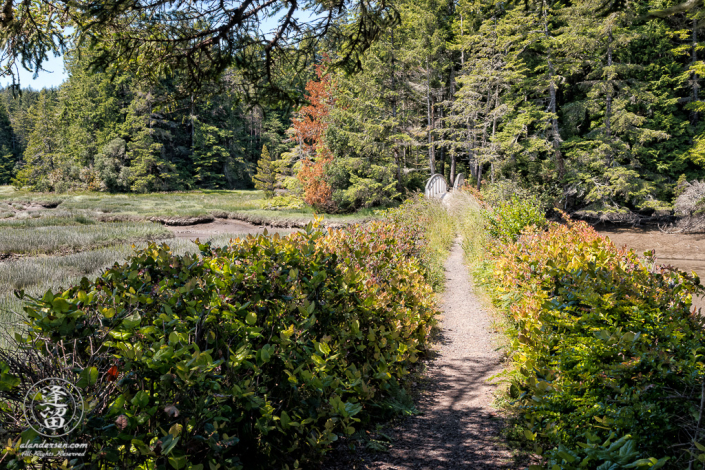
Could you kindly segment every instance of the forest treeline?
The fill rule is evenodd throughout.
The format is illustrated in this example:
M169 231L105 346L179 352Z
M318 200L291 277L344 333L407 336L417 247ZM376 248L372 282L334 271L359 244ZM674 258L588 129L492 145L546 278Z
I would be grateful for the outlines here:
M451 184L460 171L473 183L511 179L542 194L551 205L588 214L663 213L670 210L683 182L705 177L705 126L699 92L705 54L700 38L705 33L699 9L658 16L648 12L667 9L677 3L651 0L631 3L620 11L599 14L600 0L578 0L568 4L546 1L513 3L469 0L395 0L400 21L384 31L361 58L361 72L351 74L325 64L337 54L336 43L320 41L319 63L310 65L308 75L292 74L288 88L297 90L304 107L249 103L233 71L194 96L183 97L178 77L165 77L157 87L120 71L90 72L76 53L67 59L68 80L56 89L13 96L10 90L3 91L0 115L0 180L44 191L87 189L136 192L197 188L244 188L256 185L274 195L277 188L288 190L290 195L332 212L388 204L421 187L432 173L442 173Z
M185 96L179 87L179 77L165 80L158 86L147 87L136 78L110 70L98 74L88 68L86 58L79 60L76 53L65 60L69 79L56 88L38 91L24 90L20 94L7 87L0 94L0 182L29 187L38 191L98 190L114 192L138 192L165 191L197 188L251 188L251 173L264 144L280 153L290 110L247 107L232 75L225 75L219 83L214 83L199 96Z

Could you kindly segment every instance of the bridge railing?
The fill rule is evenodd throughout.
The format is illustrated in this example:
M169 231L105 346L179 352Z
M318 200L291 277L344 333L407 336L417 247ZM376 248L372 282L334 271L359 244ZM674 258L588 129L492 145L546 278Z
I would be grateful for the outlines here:
M453 188L454 191L460 189L463 185L465 181L464 178L464 173L460 173L456 176Z
M445 179L443 175L439 174L434 174L427 182L425 189L425 194L426 198L439 198L446 194L448 190L448 186Z
M426 184L425 191L426 198L442 198L449 190L448 185L443 175L439 174L433 174ZM452 190L455 191L461 188L465 182L464 173L460 173L456 176Z

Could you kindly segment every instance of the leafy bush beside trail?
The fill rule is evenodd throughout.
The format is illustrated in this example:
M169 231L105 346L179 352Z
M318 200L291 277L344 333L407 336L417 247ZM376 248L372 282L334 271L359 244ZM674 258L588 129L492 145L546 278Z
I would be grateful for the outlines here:
M0 390L5 403L0 413L7 424L18 416L23 391L45 370L58 370L76 378L90 408L86 423L71 435L74 441L90 443L86 463L73 462L74 468L215 469L260 468L294 468L318 459L338 436L350 435L390 400L390 391L402 384L423 351L436 314L431 288L424 276L425 271L413 256L426 248L414 241L415 233L392 221L324 233L314 226L285 238L260 236L237 240L223 249L201 244L202 255L175 256L166 245L151 245L121 265L115 265L93 283L85 279L72 289L28 301L30 333L19 345L37 362L20 361L17 352L5 351ZM29 468L18 456L18 439L4 455L7 468ZM17 421L3 432L15 435L24 430ZM110 372L114 366L120 372L116 381ZM31 432L22 433L24 442L33 438Z
M495 239L504 243L516 241L526 227L534 227L538 229L542 229L548 224L538 198L531 196L522 197L518 196L513 196L506 200L498 202L496 206L485 210L485 216L487 223L487 228L490 236Z
M621 251L583 222L547 223L545 230L527 226L515 242L503 235L514 230L521 209L514 207L495 220L495 241L489 244L491 257L476 273L495 303L507 315L512 369L508 374L513 408L518 412L525 437L534 443L542 465L536 468L561 469L596 468L602 469L684 467L700 453L692 438L702 444L703 409L701 398L705 365L702 360L704 335L702 317L692 312L692 295L703 290L697 277L674 270L656 267L650 258L643 262L632 252Z

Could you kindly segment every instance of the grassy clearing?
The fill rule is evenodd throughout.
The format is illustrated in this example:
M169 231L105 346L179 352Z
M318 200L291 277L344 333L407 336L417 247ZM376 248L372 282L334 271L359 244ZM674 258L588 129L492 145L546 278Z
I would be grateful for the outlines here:
M440 204L433 203L428 205L427 214L428 218L428 222L426 230L426 235L429 241L428 249L429 251L429 259L434 281L432 284L436 290L442 289L445 279L445 263L449 255L449 251L456 237L456 226L452 217L446 209Z
M125 261L137 249L145 248L148 242L142 242L133 244L128 243L62 256L51 256L27 258L12 262L0 263L0 295L9 293L16 289L25 289L38 292L42 292L49 288L67 287L84 276L96 275L108 266ZM197 245L190 240L182 239L163 240L175 254L194 253L198 251ZM247 234L228 234L207 239L202 242L210 241L214 246L224 246L233 238L244 238Z
M309 223L316 214L313 210L299 209L288 209L284 210L263 210L237 211L230 213L222 213L216 210L212 213L218 217L237 219L259 224L266 224L286 226L287 224L298 225ZM364 209L352 214L326 214L323 222L333 224L340 224L359 223L380 217L380 211L369 209Z
M7 228L0 231L0 252L4 253L25 254L33 255L53 253L65 250L71 251L93 246L139 239L156 239L169 238L173 236L170 232L160 225L151 223L115 222L102 224L89 225L41 226L37 227Z

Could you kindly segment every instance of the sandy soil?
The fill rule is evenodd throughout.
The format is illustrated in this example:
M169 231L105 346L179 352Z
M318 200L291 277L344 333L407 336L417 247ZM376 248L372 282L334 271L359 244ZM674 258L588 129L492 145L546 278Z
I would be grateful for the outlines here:
M664 265L670 265L689 272L694 271L705 281L705 234L667 234L654 227L638 228L627 228L607 226L597 226L596 228L600 234L608 236L619 248L625 246L633 249L639 254L649 250L655 250L657 261ZM695 305L705 311L705 298L696 299Z
M195 225L185 226L164 226L173 233L176 238L185 238L193 240L197 238L204 240L215 236L226 235L261 234L266 228L269 233L279 232L281 234L289 234L297 229L274 228L261 225L256 225L232 219L215 219L213 222Z
M328 469L394 469L398 470L453 469L501 469L512 468L511 455L501 444L499 434L503 424L492 405L495 386L487 381L501 370L500 355L495 349L490 319L473 294L467 268L463 262L463 252L460 244L456 243L446 264L446 289L442 296L441 334L435 357L429 364L427 386L417 405L421 415L403 419L389 434L393 442L388 452L379 453L357 452L354 457L335 455L323 468Z

